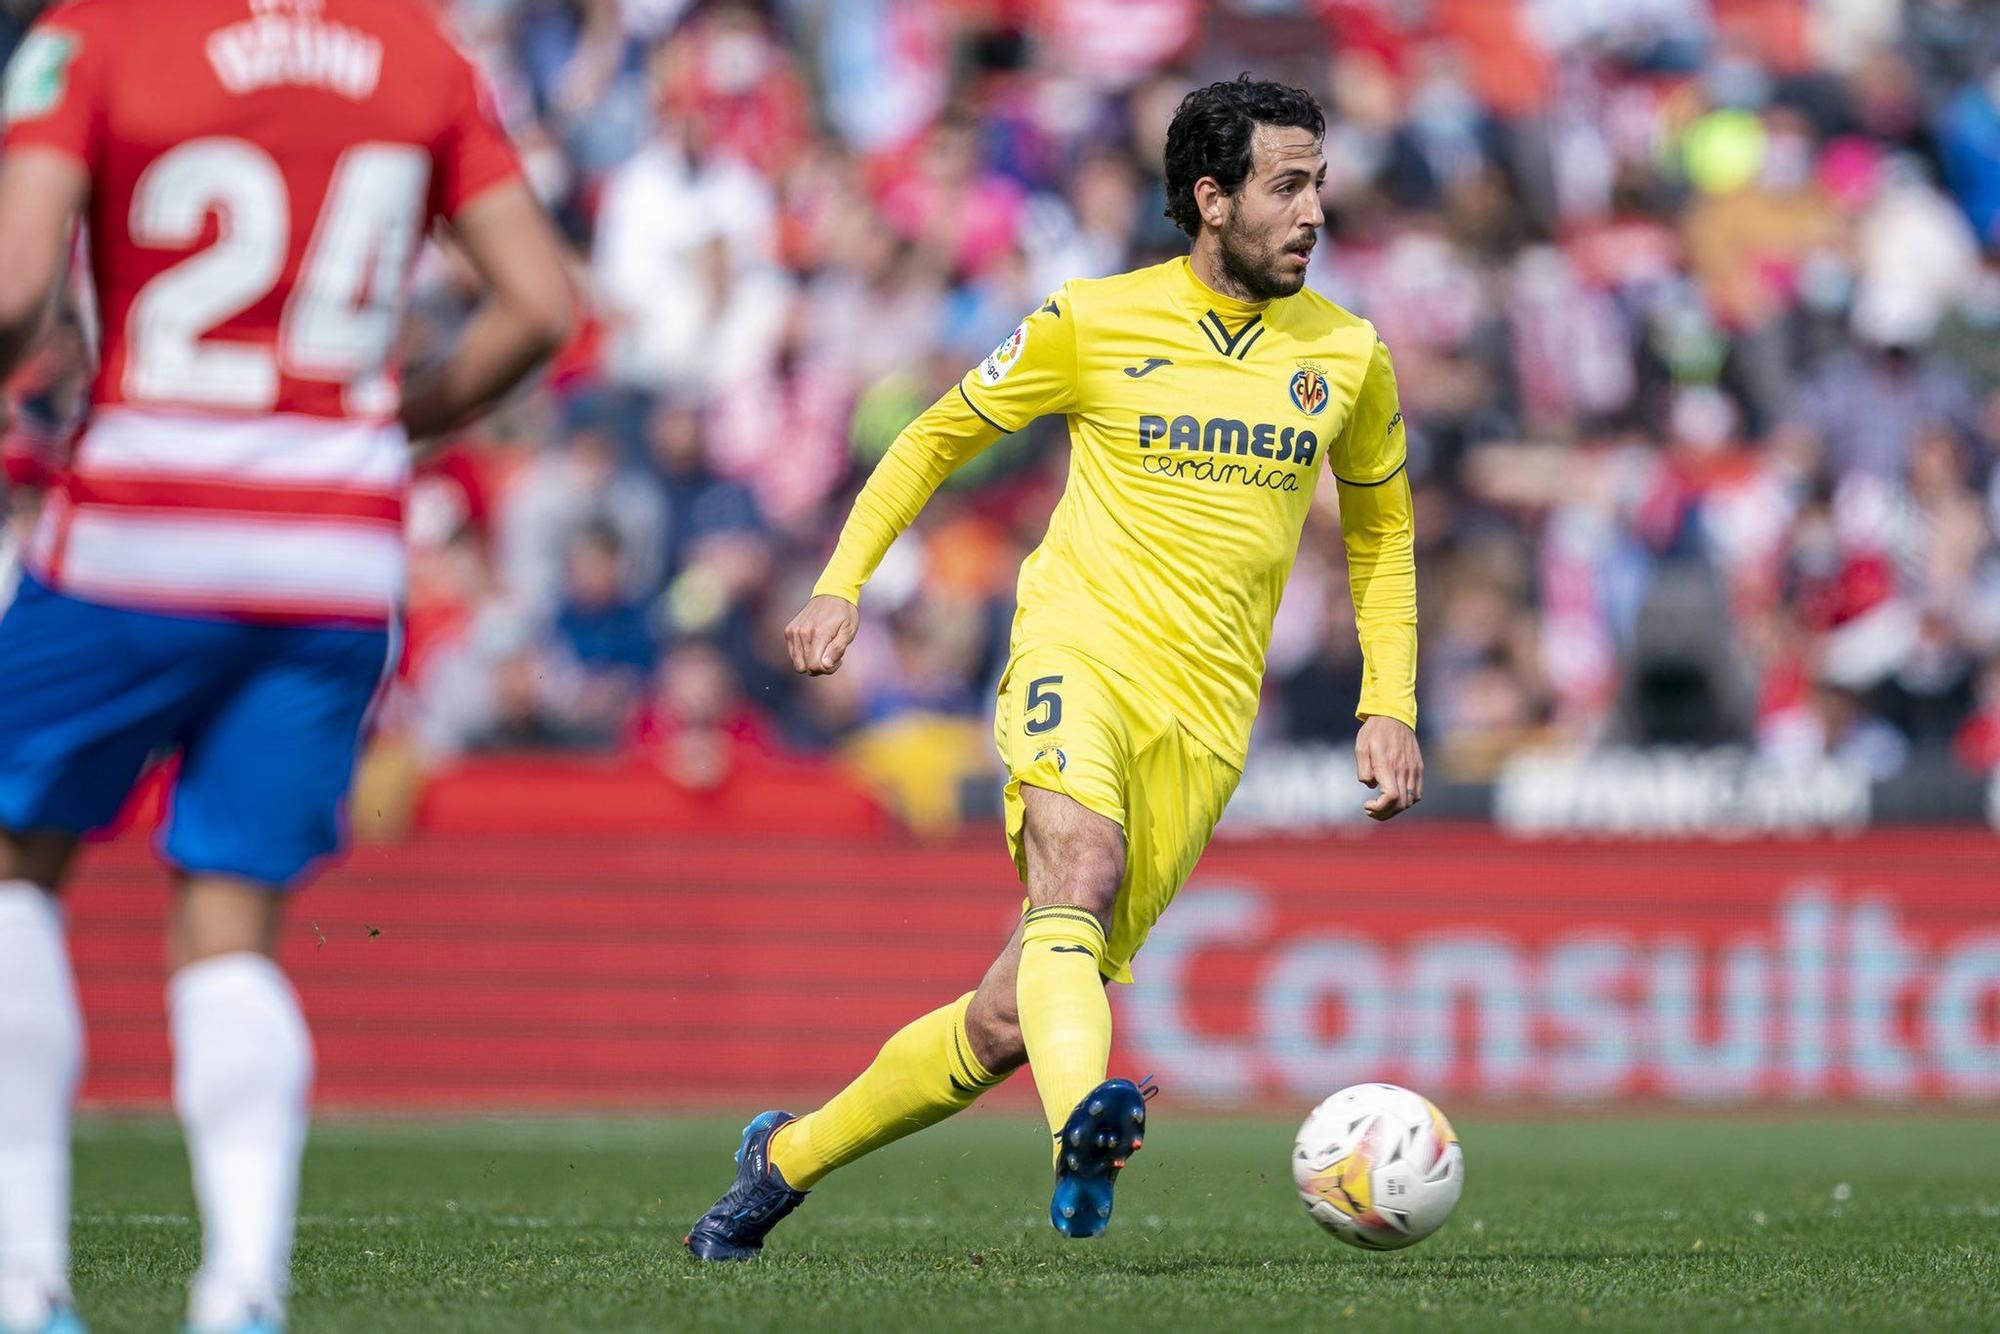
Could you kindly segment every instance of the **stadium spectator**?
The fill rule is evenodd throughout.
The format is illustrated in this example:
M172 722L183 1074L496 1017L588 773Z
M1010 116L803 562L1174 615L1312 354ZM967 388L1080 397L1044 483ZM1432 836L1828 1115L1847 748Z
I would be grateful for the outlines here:
M672 651L660 667L652 699L639 716L630 734L633 750L681 786L696 792L720 787L745 760L774 755L779 748L768 718L744 698L738 676L727 656L709 641L689 640Z
M642 678L650 674L659 653L646 601L622 592L623 559L618 532L608 524L597 522L572 539L567 556L564 594L554 622L555 644L583 671L605 680L611 694L622 693L617 687L624 677Z
M586 421L573 428L566 438L540 450L503 488L496 528L497 553L507 597L544 624L553 613L563 584L564 563L573 538L596 523L617 533L621 555L620 585L628 596L643 597L657 586L666 539L667 508L657 477L622 462L609 427Z
M1810 5L1801 0L1424 0L1151 0L1146 4L445 0L543 194L561 214L591 276L597 327L536 390L430 468L412 500L411 648L385 717L440 764L470 746L604 742L617 709L576 708L570 665L604 652L643 673L640 625L665 645L676 693L753 699L781 748L868 758L893 773L901 735L930 795L955 783L962 730L986 709L1013 596L1000 570L1039 536L1067 447L1048 425L1002 442L961 473L870 589L885 617L840 682L801 690L771 660L771 616L820 562L853 485L897 431L1062 280L1144 264L1178 239L1161 212L1159 143L1171 107L1191 84L1249 68L1311 86L1329 106L1327 226L1309 281L1375 322L1397 354L1424 553L1423 723L1444 776L1488 777L1525 745L1715 740L1896 770L1907 753L1984 765L2000 630L2000 20L1991 6L1948 0ZM1337 741L1349 733L1355 652L1333 547L1309 547L1273 640L1261 745ZM30 506L77 398L82 342L57 342L15 389L9 507ZM464 314L463 265L429 260L405 356L421 364ZM615 544L616 593L579 602L579 558L599 577Z

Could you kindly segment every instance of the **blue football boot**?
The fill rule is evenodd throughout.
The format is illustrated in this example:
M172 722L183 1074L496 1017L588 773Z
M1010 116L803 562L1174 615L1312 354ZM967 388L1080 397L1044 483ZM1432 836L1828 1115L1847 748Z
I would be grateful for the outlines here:
M738 1168L730 1189L694 1224L683 1243L695 1258L706 1261L737 1261L757 1258L770 1231L805 1199L808 1192L791 1189L769 1159L769 1143L776 1130L797 1118L789 1112L773 1110L760 1114L746 1126L735 1158Z
M1124 1079L1111 1079L1098 1086L1076 1106L1057 1140L1056 1183L1050 1206L1050 1220L1057 1231L1068 1238L1094 1238L1106 1230L1113 1206L1113 1187L1119 1171L1142 1145L1147 1101L1158 1092L1157 1087Z

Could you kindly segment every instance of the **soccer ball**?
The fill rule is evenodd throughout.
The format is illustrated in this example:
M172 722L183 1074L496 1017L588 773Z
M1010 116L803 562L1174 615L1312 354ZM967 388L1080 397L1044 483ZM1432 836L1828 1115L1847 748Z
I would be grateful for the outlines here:
M1291 1168L1302 1200L1316 1222L1341 1240L1367 1250L1388 1250L1409 1246L1432 1234L1446 1221L1460 1197L1464 1176L1462 1153L1456 1134L1442 1113L1424 1097L1394 1084L1370 1083L1345 1088L1325 1100L1305 1119L1295 1143Z

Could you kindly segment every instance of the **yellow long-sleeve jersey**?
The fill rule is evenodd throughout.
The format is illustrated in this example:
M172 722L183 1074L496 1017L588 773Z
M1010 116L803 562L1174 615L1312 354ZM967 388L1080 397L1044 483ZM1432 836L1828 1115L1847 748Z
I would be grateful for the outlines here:
M855 601L886 551L952 470L998 438L1049 412L1066 413L1072 447L1069 481L1044 540L1021 567L1012 650L1059 646L1088 655L1156 694L1192 735L1240 767L1245 757L1274 616L1322 470L1335 474L1365 672L1357 713L1415 722L1416 610L1412 507L1405 467L1406 442L1389 353L1370 324L1311 291L1263 303L1240 302L1209 289L1185 258L1115 277L1069 282L901 434L863 488L815 591Z

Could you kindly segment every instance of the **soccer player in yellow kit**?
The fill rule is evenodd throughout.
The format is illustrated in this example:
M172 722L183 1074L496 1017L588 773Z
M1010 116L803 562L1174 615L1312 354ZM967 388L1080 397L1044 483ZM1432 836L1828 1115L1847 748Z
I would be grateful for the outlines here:
M1056 1181L1050 1220L1064 1236L1096 1236L1108 1224L1115 1175L1142 1140L1148 1091L1106 1076L1112 1026L1105 981L1131 982L1131 960L1195 864L1239 779L1257 703L1271 626L1321 474L1335 478L1365 668L1356 763L1371 817L1387 820L1421 798L1422 762L1415 735L1415 576L1405 436L1389 354L1370 324L1302 287L1321 222L1323 113L1307 92L1245 78L1191 92L1167 132L1167 212L1194 239L1190 256L1109 279L1067 282L897 439L861 492L812 599L786 631L796 670L833 673L859 627L859 592L887 550L951 471L994 441L1046 413L1066 414L1072 447L1070 479L1041 546L1022 565L1010 662L1000 687L994 735L1007 769L1005 830L1029 900L1021 925L974 991L904 1027L849 1087L806 1117L767 1111L746 1128L731 1189L692 1229L685 1244L700 1259L747 1259L824 1174L964 1108L1027 1062L1054 1138Z

